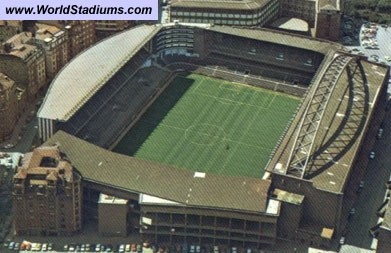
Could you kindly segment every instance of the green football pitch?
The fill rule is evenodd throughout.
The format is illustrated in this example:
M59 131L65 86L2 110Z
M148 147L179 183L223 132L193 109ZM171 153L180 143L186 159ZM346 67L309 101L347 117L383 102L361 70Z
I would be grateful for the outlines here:
M186 76L177 76L134 126L124 137L113 151L144 159L195 171L216 173L239 176L262 177L270 155L278 140L282 134L300 101L298 98L264 89L194 74Z

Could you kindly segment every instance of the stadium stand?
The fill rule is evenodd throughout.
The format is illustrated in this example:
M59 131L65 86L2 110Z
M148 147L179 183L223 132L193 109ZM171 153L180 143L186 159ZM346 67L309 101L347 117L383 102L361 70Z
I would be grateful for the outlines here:
M166 83L166 78L170 77L170 72L160 68L152 66L143 68L140 68L149 55L144 51L133 60L127 64L115 75L108 82L72 119L58 128L100 146L107 148L122 132L132 121L149 100L155 96L157 91ZM152 72L155 75L147 75Z
M63 108L58 112L51 107L61 90L69 80L69 70L64 82L56 80L53 85L56 91L53 96L49 92L40 110L39 117L41 138L44 142L60 128L69 134L60 132L47 142L51 144L60 142L64 151L84 177L86 191L98 191L130 199L139 206L136 215L145 226L137 229L149 240L165 243L189 242L259 248L276 242L277 237L327 247L344 231L351 202L347 201L355 190L354 184L365 171L369 150L373 144L373 139L382 119L386 98L386 77L390 70L382 65L369 62L363 57L349 55L340 45L330 42L261 29L183 24L175 24L143 26L126 31L121 36L129 39L140 35L143 40L133 44L133 49L126 49L133 55L117 66L113 60L111 68L106 74L107 80L95 80L91 74L85 81L87 87L69 107ZM180 183L172 181L173 176L166 176L164 166L113 153L107 150L131 127L178 72L193 72L285 92L302 97L301 103L270 156L264 177L255 182L252 192L247 190L248 185L234 177L218 178L209 174L205 179L197 179L193 173L184 172L184 181ZM238 203L221 203L216 191L205 191L215 186L222 192L227 193L231 181L236 188L230 197L242 201L238 209ZM106 156L111 163L98 168L102 172L113 169L119 171L109 178L103 173L96 173L97 167L84 162L86 156L97 162ZM191 199L194 187L198 187L200 196L214 194L213 203L200 199ZM249 209L256 201L257 196L262 195L262 209ZM147 165L156 169L156 175L145 169ZM171 167L169 175L174 175L177 171ZM68 68L76 69L72 62ZM151 184L160 188L150 188ZM125 43L120 39L116 43Z

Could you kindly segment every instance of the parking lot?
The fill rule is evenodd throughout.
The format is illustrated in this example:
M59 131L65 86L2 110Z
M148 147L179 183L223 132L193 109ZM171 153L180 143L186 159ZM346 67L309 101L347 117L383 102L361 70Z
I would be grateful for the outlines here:
M346 46L348 49L352 50L351 52L355 54L360 54L367 56L372 61L377 62L391 66L391 49L390 45L391 37L391 27L384 26L372 24L362 25L359 34L360 41L360 45Z

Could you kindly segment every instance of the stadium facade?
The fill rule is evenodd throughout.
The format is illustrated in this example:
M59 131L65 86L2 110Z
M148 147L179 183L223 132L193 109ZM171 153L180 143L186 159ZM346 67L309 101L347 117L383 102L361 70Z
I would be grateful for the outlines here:
M390 70L385 66L369 62L364 57L350 55L338 44L269 30L205 25L175 23L164 25L144 25L136 27L104 40L75 57L54 79L38 113L39 133L44 145L57 145L83 177L84 210L97 217L99 194L103 193L129 201L128 231L140 231L144 238L160 244L182 243L260 248L275 244L278 237L326 247L345 232L347 215L356 197L355 192L365 172L369 152L375 140L374 136L382 120L386 103L386 81ZM263 178L237 177L194 172L119 154L109 151L133 125L160 94L176 74L184 71L188 71L262 87L302 97L302 102L272 153Z
M255 26L262 26L267 25L278 18L298 18L308 23L309 27L313 29L313 36L334 41L338 41L339 37L339 30L334 27L340 27L342 8L340 0L243 0L227 0L223 1L209 0L172 0L170 7L170 18L173 23L176 19L180 22L205 23L220 25ZM295 29L290 30L295 32Z

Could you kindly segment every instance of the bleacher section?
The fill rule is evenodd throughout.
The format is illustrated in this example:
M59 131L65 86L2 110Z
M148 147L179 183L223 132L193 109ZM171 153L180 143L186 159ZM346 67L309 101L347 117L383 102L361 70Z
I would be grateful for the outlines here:
M229 57L232 63L235 58L237 63L238 56L240 56L240 63L253 62L252 65L265 69L264 73L261 75L271 75L270 78L277 78L282 80L286 79L287 73L291 76L291 74L296 74L291 79L295 78L295 79L299 78L303 84L309 84L320 63L323 61L323 55L314 52L281 45L247 39L226 35L216 34L213 38L213 43L211 43L210 52L216 55L223 55ZM284 71L279 71L282 67Z
M153 96L160 87L164 84L164 80L170 75L170 72L157 67L149 66L151 67L140 68L146 61L150 55L148 52L142 49L107 82L69 121L58 126L58 128L103 147L107 147L123 129L127 127L135 117L140 109L142 109L149 97ZM149 75L154 72L157 75Z
M282 92L297 96L303 96L306 91L311 78L307 76L303 76L297 73L298 72L283 75L284 72L270 66L263 65L253 61L241 60L239 65L238 60L227 56L212 53L206 58L202 60L195 57L190 57L183 55L168 55L158 61L173 71L183 70L235 82L244 83L251 85ZM278 79L283 76L285 79Z

